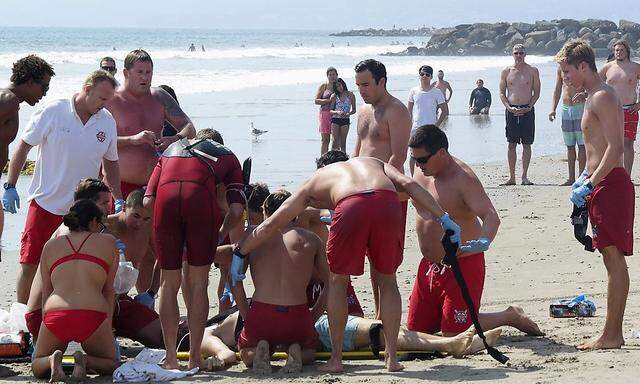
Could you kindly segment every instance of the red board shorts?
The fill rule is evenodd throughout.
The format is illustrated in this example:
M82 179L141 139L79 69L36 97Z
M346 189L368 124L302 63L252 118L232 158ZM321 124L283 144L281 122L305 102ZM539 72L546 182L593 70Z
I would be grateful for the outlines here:
M629 176L623 167L618 167L611 170L607 176L598 184L588 198L588 209L593 231L593 247L599 250L612 245L617 247L624 255L629 256L633 254L633 231L635 200L634 188Z
M636 141L637 130L639 118L639 112L634 112L630 109L624 109L624 137L629 140Z
M396 191L386 190L370 190L349 195L339 200L336 205L327 243L327 253L328 261L331 272L343 275L362 275L364 271L364 261L366 253L375 270L383 274L394 274L402 261L404 223L402 207Z
M19 262L22 264L27 264L38 265L40 261L41 255L44 245L51 237L57 228L62 224L63 216L51 213L38 205L34 198L29 206L24 230L22 234L21 241L20 257Z
M282 306L252 301L248 314L238 340L238 349L253 348L262 340L266 340L269 344L271 350L274 351L277 345L289 346L298 343L302 349L316 349L318 345L318 336L316 332L309 308L306 303L292 306Z
M221 221L218 216L220 211L217 206L216 197L211 195L206 187L197 183L185 181L175 181L158 186L156 196L153 220L155 250L161 269L168 270L181 269L186 245L186 260L190 266L203 266L210 265L213 261L218 240L217 236Z
M142 304L125 294L117 296L113 319L113 326L116 336L124 337L135 340L140 331L148 325L159 318L158 314L153 310Z
M349 278L346 292L346 296L348 308L348 315L362 317L364 313L351 281ZM324 288L322 282L313 282L308 285L306 290L307 298L307 304L309 308L313 307L317 301L321 293Z
M460 333L472 326L472 320L468 309L451 268L442 266L423 258L420 264L409 302L407 325L409 330L432 334L440 330L444 333ZM476 311L479 311L483 289L485 274L485 266L484 253L476 253L459 259L461 270L469 289Z
M126 200L130 193L138 189L146 187L143 185L134 184L122 181L120 185L123 200L127 201ZM112 199L111 212L115 212L115 207L113 197Z

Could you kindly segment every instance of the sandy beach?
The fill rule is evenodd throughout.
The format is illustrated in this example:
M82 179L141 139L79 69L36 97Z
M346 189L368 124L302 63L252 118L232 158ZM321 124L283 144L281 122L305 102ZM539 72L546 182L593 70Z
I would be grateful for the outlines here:
M570 207L568 200L569 188L556 186L565 180L566 162L562 156L534 158L529 176L536 186L497 187L506 173L506 163L494 163L476 166L476 170L503 221L498 235L487 255L487 274L481 310L485 312L502 310L512 303L521 304L547 335L543 337L528 337L513 329L505 328L497 347L511 358L508 366L502 366L485 354L460 359L446 358L427 361L407 361L405 372L386 374L381 361L351 361L346 363L346 373L340 376L320 374L313 366L305 367L301 375L287 376L277 372L268 377L256 378L241 363L224 372L203 372L190 379L177 382L204 381L229 382L279 381L329 383L383 382L390 383L427 381L436 383L457 382L536 383L621 382L629 383L637 380L640 339L632 337L632 330L640 330L640 298L637 275L640 270L640 259L636 256L628 257L631 284L624 325L626 344L621 350L610 351L580 352L575 349L576 344L597 334L602 329L606 307L606 273L599 254L586 252L574 238L569 219ZM398 281L403 301L403 323L406 318L407 302L420 258L414 227L415 215L410 208L404 264L398 270ZM572 297L581 293L587 294L598 306L596 318L570 319L550 319L548 312L549 302L559 298ZM17 252L4 253L0 275L6 283L0 301L6 309L15 297ZM373 306L368 274L354 279L354 284L367 316L372 316ZM28 364L5 364L17 374L4 380L13 381L33 381ZM210 275L217 281L219 273L214 269ZM100 378L94 382L110 382L111 378ZM211 305L210 314L217 313L216 305ZM214 297L213 283L210 287L210 297ZM636 251L640 244L636 238Z

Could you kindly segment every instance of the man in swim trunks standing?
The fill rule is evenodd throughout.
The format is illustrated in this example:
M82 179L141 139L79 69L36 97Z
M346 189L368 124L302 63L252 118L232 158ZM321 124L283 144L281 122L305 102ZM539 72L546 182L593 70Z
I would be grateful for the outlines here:
M106 184L111 188L114 199L121 199L116 130L114 118L103 106L114 94L115 81L112 76L100 69L91 73L85 80L81 92L67 99L55 100L33 114L11 160L3 201L6 210L15 214L20 202L15 186L28 154L33 146L39 146L35 172L29 191L30 203L24 230L21 238L20 267L17 283L17 302L27 303L30 289L44 245L62 222L63 216L72 205L74 191L80 180L88 177L97 178L101 167Z
M287 348L289 357L284 368L285 373L299 372L303 364L308 364L315 359L315 352L318 346L318 337L315 331L314 323L324 311L325 300L321 297L311 309L307 306L306 287L310 282L314 269L326 285L329 274L324 244L319 237L310 231L299 227L292 220L250 253L247 257L255 290L252 297L251 306L247 307L242 283L234 285L233 290L236 296L241 316L246 320L238 341L238 348L243 362L257 373L271 373L270 358L277 345L282 345ZM282 190L269 195L263 205L266 220L272 215L291 194ZM247 229L252 230L256 226L252 226Z
M445 133L433 124L418 128L411 138L409 144L411 154L420 170L414 173L413 179L430 193L461 227L462 243L457 257L476 310L479 311L485 276L485 260L484 256L497 232L500 220L494 207L477 177L469 166L448 153L448 140ZM452 336L463 332L472 325L472 318L451 269L440 264L445 254L441 243L443 232L437 220L418 203L414 202L417 211L416 230L423 259L420 264L409 302L407 329L432 334L440 330L444 336ZM542 335L537 325L530 320L519 306L511 306L504 311L496 313L480 313L479 318L484 331L506 325L513 326L531 335Z
M441 69L437 73L437 80L434 84L434 87L440 90L445 98L445 102L447 103L450 101L453 92L449 82L444 80L444 73ZM449 96L447 97L446 91L448 90L449 92Z
M160 304L159 308L165 346L167 351L164 367L170 369L178 368L176 345L179 316L177 297L181 284L183 264L183 254L186 254L186 283L188 290L187 313L190 335L190 348L189 369L201 366L200 347L209 306L207 290L209 269L214 257L216 247L241 220L245 202L243 178L239 161L229 149L211 140L206 139L190 141L183 139L170 145L160 158L149 181L145 196L145 207L153 207L153 227L155 250L161 270ZM217 186L220 182L225 185L229 210L223 219L217 201Z
M244 279L242 271L245 256L274 234L278 229L287 225L309 205L319 208L335 209L327 246L330 276L327 304L332 346L332 357L320 370L328 372L342 372L342 346L348 306L345 299L350 275L362 275L364 271L364 260L366 252L379 283L380 303L380 316L384 325L386 345L386 366L388 371L402 370L403 366L398 362L396 344L401 318L401 300L396 281L396 271L402 261L403 219L398 192L404 192L422 204L430 213L439 218L443 227L454 231L454 239L459 239L459 228L439 206L431 195L410 178L406 176L390 165L372 157L359 157L347 161L347 155L339 151L330 151L318 159L318 170L272 215L250 233L235 250L230 272L233 282Z
M9 149L9 145L15 138L17 134L19 125L19 107L22 102L26 102L32 106L37 103L46 95L51 77L55 75L52 67L44 60L34 55L29 55L19 60L13 64L9 87L5 88L0 88L0 170L4 170L8 159ZM0 242L1 240L4 223L4 210L0 210ZM1 246L0 248L0 261L1 259Z
M560 64L565 81L577 89L584 89L588 92L582 122L587 160L585 172L573 185L570 199L577 207L587 205L593 231L593 245L602 254L608 277L607 302L607 313L603 333L597 338L578 345L579 350L619 348L624 344L622 325L629 287L629 276L625 256L630 256L633 251L634 189L629 176L623 167L624 143L623 112L620 100L611 86L604 83L597 72L593 50L585 41L574 40L566 43L556 56L556 61Z
M506 125L506 136L508 144L508 161L510 178L501 185L516 185L515 170L517 156L516 149L518 144L522 144L522 185L530 185L534 184L528 179L528 170L531 157L531 146L534 140L535 132L535 120L534 105L540 96L540 82L538 69L525 62L526 51L522 44L516 44L513 48L514 65L505 68L501 73L500 88L500 98L505 107Z
M614 60L605 64L599 72L600 75L607 85L611 86L617 95L623 107L624 115L624 167L628 174L631 175L634 157L634 143L636 139L638 123L638 112L640 109L640 95L638 95L637 89L640 79L640 64L630 60L631 56L630 48L627 42L623 40L619 40L614 43Z
M568 169L569 174L567 181L560 186L570 186L575 182L576 174L575 170L576 154L575 147L578 146L578 156L579 174L583 172L586 161L586 156L582 131L580 123L581 123L584 107L584 93L578 91L563 81L561 69L558 67L556 75L556 82L553 95L551 112L549 114L549 119L552 123L556 118L556 111L561 94L562 98L561 126L564 142L567 147Z
M387 82L386 67L380 62L369 58L357 64L355 68L355 79L360 94L366 104L358 109L357 136L353 157L368 156L376 158L393 166L403 174L407 153L407 146L411 129L411 114L401 101L391 95L386 88ZM376 318L378 318L379 289L373 268L371 274L372 286L376 308ZM401 205L403 212L403 221L401 225L403 229L402 239L404 240L404 229L406 221L407 202L403 201Z

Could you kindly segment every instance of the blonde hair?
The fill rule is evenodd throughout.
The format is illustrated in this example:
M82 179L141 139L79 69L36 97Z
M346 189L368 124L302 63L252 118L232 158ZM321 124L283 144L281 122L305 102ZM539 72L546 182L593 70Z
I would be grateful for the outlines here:
M114 77L109 73L103 70L95 70L88 75L85 80L84 83L85 86L94 86L102 81L106 81L110 83L114 89L117 87L117 83Z
M576 67L582 62L586 62L592 71L597 72L597 68L595 62L595 55L593 50L589 44L585 41L580 39L574 39L566 42L560 50L555 56L554 59L558 64L563 62Z

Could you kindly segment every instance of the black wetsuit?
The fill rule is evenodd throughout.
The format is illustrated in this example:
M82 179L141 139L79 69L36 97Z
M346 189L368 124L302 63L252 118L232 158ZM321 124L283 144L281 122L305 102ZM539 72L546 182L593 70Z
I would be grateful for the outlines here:
M475 113L479 113L482 109L490 106L492 101L490 92L487 88L481 87L483 88L477 88L472 91L470 97L469 103L469 107L473 107Z

